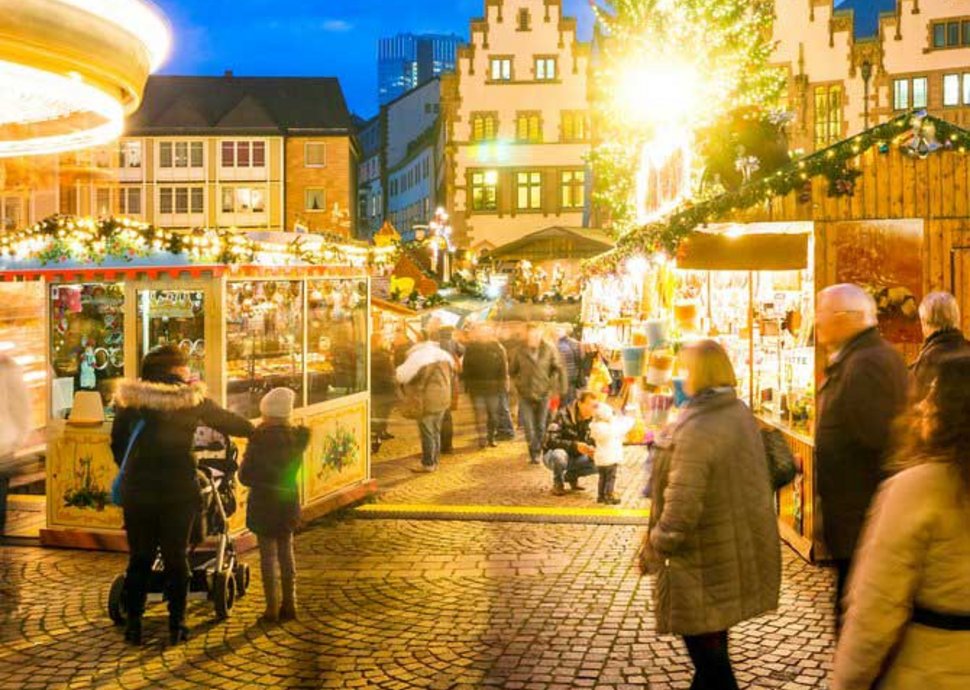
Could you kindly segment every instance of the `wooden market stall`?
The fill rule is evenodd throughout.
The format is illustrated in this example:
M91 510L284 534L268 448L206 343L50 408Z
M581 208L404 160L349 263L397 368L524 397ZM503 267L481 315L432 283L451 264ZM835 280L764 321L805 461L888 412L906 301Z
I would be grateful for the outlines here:
M807 559L822 560L826 557L820 533L821 518L815 494L814 447L815 390L823 378L827 354L814 345L814 295L826 286L850 281L864 286L878 301L880 331L912 362L922 341L916 306L928 291L950 289L969 313L970 285L970 133L921 113L895 119L796 162L735 192L677 210L670 216L621 238L616 249L588 265L593 287L600 280L614 287L599 290L612 296L613 310L599 308L605 300L588 299L603 335L618 345L650 344L650 318L665 313L675 340L687 314L692 335L719 339L730 353L740 377L740 392L764 423L780 429L802 463L802 473L778 496L782 537ZM654 253L659 244L675 261Z
M197 233L192 243L173 245L158 229L132 224L126 226L135 249L122 253L81 251L83 262L67 251L51 262L50 247L68 247L53 239L58 227L71 236L78 221L60 219L6 242L0 264L0 287L31 284L43 295L41 315L45 328L47 439L47 526L41 533L42 544L112 549L125 548L120 509L110 504L108 493L116 471L109 445L113 388L122 377L136 377L142 356L156 345L175 344L189 354L191 370L206 384L210 396L234 412L256 420L261 396L273 387L289 387L297 393L295 420L310 427L313 436L301 470L300 489L303 517L309 519L357 500L374 491L369 462L369 278L364 265L328 248L326 253L295 252L286 236L257 241L215 233ZM107 419L71 419L76 392L98 391L104 404ZM245 496L241 493L231 529L242 533L245 523ZM90 222L83 226L95 234L116 234L118 230ZM176 253L155 248L165 245L183 250Z

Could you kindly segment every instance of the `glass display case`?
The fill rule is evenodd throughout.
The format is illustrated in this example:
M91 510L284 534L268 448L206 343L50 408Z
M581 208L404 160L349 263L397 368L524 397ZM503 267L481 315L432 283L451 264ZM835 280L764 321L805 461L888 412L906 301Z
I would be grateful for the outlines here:
M273 388L284 387L296 392L297 406L304 406L304 315L303 282L290 280L253 280L227 283L225 312L226 326L226 356L227 408L249 419L259 417L259 403L263 395Z
M367 327L367 282L361 279L328 279L307 281L308 320L307 327L307 404L311 405L364 391L367 387L367 341L365 336Z
M124 375L124 315L125 301L123 285L119 283L96 282L77 284L58 284L50 287L50 363L52 371L51 386L51 417L64 419L71 411L75 390L91 390L100 392L106 407L110 407L115 382Z
M201 290L176 290L150 289L136 291L137 315L136 323L137 337L137 363L141 362L145 354L154 348L166 345L173 345L180 348L189 359L189 366L195 379L205 380L206 349L205 338L205 292Z

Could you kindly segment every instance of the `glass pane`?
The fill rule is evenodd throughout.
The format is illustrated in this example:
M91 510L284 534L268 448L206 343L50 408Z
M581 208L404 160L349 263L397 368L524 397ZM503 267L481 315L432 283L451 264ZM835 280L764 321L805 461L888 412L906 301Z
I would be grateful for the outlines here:
M239 142L237 146L237 163L239 167L249 167L250 163L250 146L249 142Z
M191 167L203 167L203 146L202 142L193 142L191 145Z
M222 167L233 167L235 164L235 159L234 155L235 153L234 142L228 141L223 141L221 145Z
M160 213L171 214L173 211L173 190L170 188L162 188L160 191Z
M204 210L204 190L198 186L191 189L191 213L202 213Z
M366 338L367 316L367 282L361 279L312 280L308 284L308 348L307 359L308 381L308 401L310 405L361 392L366 389L368 343Z
M188 188L180 187L175 189L175 209L176 213L184 214L188 212Z
M203 291L171 290L138 290L137 295L137 358L139 365L146 353L162 345L173 345L178 347L189 357L189 367L195 379L204 380L205 370L205 300Z
M253 167L265 167L265 142L254 142L252 145L252 163Z
M227 187L222 189L222 213L232 213L234 209L234 192L233 188Z
M938 48L945 47L946 41L946 27L943 23L934 25L933 30L933 45Z
M165 168L171 168L173 164L172 143L161 143L159 148L160 156L160 167Z
M65 417L72 407L74 392L78 390L94 390L100 392L106 406L110 404L116 381L123 376L124 356L124 291L121 283L90 283L51 286L50 302L52 389L51 414L55 417Z
M953 74L944 75L944 106L954 106L959 104L960 96L960 79L959 75ZM915 100L915 90L914 92L914 102Z
M127 192L127 208L126 212L129 214L136 215L141 214L141 189L129 189Z
M952 22L947 25L947 46L954 46L959 45L960 39L960 26L958 22Z
M247 281L228 283L226 311L227 325L226 349L227 359L227 401L229 409L243 416L254 419L259 416L259 403L265 393L276 387L285 387L297 392L297 408L303 405L303 306L302 283L298 281Z
M177 142L175 145L175 167L188 167L188 146L187 142Z
M927 78L915 78L913 81L913 108L922 108L927 106ZM957 91L959 91L959 84L957 81Z

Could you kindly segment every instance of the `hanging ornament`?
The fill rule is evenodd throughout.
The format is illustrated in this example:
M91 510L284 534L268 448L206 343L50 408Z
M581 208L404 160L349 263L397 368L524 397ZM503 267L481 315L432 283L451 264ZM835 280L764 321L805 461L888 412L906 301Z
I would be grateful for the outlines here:
M927 158L929 154L941 148L941 145L936 136L936 128L932 121L927 120L925 111L918 111L911 120L911 133L909 141L903 148L905 152L914 157L921 159Z
M861 175L860 171L851 167L846 163L842 163L832 170L825 173L829 181L828 193L829 197L854 196L855 186L855 180Z

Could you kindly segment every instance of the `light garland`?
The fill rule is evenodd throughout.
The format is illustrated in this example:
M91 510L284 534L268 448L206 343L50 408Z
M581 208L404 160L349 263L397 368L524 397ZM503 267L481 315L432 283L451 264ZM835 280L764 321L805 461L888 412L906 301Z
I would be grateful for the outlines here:
M731 214L788 194L804 186L812 177L825 176L830 180L829 195L852 195L855 177L860 173L851 166L851 162L873 147L883 154L888 153L890 145L896 145L907 155L923 159L937 150L957 151L964 155L970 148L970 132L926 113L922 110L900 116L797 161L766 177L750 182L739 189L699 203L688 200L663 220L641 226L622 236L612 250L582 263L587 276L620 271L628 260L641 255L662 252L675 256L681 242L704 224L725 219Z

